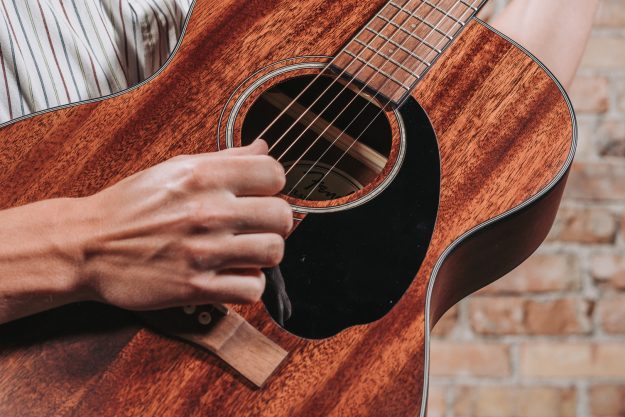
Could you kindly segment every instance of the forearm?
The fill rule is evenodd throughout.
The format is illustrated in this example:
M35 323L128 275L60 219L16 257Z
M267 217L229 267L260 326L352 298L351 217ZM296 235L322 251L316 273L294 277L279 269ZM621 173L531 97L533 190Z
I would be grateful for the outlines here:
M68 204L70 200L59 199L44 201L18 208L0 211L0 297L0 324L22 317L83 299L86 295L80 285L78 277L78 265L82 255L78 249L76 228L80 227L76 204Z
M495 28L518 42L539 58L555 75L562 83L566 87L570 86L581 60L592 26L599 0L512 0L510 4L491 22Z

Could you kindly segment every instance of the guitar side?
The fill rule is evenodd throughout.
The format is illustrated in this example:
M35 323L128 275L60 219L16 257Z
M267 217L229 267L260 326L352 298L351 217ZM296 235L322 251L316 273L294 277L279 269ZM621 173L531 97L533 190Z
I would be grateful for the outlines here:
M514 267L533 251L546 235L555 215L574 149L575 129L569 102L552 77L530 56L479 21L473 21L412 94L423 108L437 135L441 167L439 207L432 240L418 274L398 304L379 321L350 328L329 339L311 340L294 337L273 323L262 305L237 308L241 314L291 354L263 389L255 389L206 352L145 330L131 315L108 307L88 305L68 307L0 327L0 415L158 415L265 416L288 415L315 416L400 416L424 414L429 328L453 303ZM349 24L357 27L384 2L333 1L328 7L344 21L327 21L311 12L323 2L304 1L291 8L277 2L218 2L199 0L177 55L157 78L118 97L25 119L0 131L5 148L0 149L1 181L9 185L0 195L3 208L60 195L86 195L175 154L215 150L215 126L230 89L260 64L303 55L333 54L352 34ZM290 43L260 35L270 12ZM232 39L219 45L214 39L236 12L241 14ZM251 52L234 62L243 40ZM216 70L224 56L230 58L218 76ZM300 26L324 28L311 34ZM330 35L318 38L325 29Z

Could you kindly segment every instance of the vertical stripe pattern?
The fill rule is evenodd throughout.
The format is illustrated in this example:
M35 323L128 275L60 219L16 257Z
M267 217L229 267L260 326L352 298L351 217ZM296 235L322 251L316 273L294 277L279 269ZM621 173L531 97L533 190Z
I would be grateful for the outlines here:
M48 108L114 93L138 83L155 72L164 63L179 38L183 21L193 0L0 0L0 123Z

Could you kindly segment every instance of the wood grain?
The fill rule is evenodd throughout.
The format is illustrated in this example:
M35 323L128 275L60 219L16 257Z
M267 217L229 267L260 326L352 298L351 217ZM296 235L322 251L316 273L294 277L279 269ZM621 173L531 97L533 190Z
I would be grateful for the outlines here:
M288 353L244 320L240 315L224 306L220 305L208 305L204 306L188 306L157 311L138 313L149 326L170 336L179 338L197 345L211 352L258 388L262 387L285 359Z
M573 134L568 105L553 81L531 58L484 26L473 20L412 94L428 113L439 139L442 171L440 209L432 243L423 266L406 294L383 320L349 329L332 338L319 341L298 339L278 328L261 305L237 308L239 313L292 354L262 390L255 389L206 352L144 329L128 315L109 308L87 305L73 306L0 327L0 415L54 416L408 416L421 414L426 348L425 307L427 291L436 262L448 246L470 229L519 205L544 189L566 166ZM384 1L197 0L183 43L172 61L157 78L121 96L26 119L1 129L0 207L10 207L50 197L88 195L132 173L178 154L214 150L218 116L232 89L257 69L285 58L306 55L333 55L382 5ZM458 267L443 280L446 291L439 291L431 306L437 316L453 301L486 281L474 276L458 274ZM516 236L508 234L498 237L509 243ZM459 285L474 278L476 285Z

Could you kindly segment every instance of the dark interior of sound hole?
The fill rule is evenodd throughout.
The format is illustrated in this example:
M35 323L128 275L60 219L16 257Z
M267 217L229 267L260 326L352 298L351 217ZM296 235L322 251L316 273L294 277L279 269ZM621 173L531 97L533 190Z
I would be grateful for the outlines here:
M392 131L386 115L378 105L345 85L343 81L328 75L303 75L288 79L275 85L263 93L253 104L245 117L242 127L242 142L245 146L260 136L267 141L271 149L270 154L282 163L287 173L287 184L283 193L302 200L331 200L351 194L363 188L377 177L386 165L392 142Z

